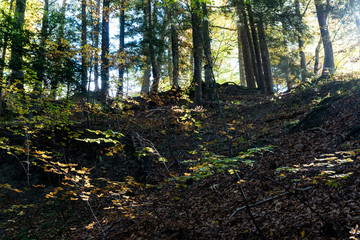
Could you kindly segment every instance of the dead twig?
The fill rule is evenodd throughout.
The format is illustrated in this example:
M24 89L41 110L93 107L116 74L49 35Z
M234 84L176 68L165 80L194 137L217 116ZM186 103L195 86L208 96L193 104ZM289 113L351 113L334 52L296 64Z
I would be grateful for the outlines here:
M272 197L265 199L261 201L257 202L254 204L249 205L249 207L253 207L261 205L265 203L284 196L289 194L291 193L287 191ZM229 218L231 218L238 212L242 210L246 209L246 206L244 206L239 208L238 208L233 212ZM301 188L294 190L297 191L307 191L314 188L315 187L310 186L306 188Z
M263 234L261 229L258 223L253 215L251 211L251 208L246 197L242 187L241 180L240 176L239 175L235 169L234 171L238 179L238 186L239 186L242 197L245 204L246 209L254 224L258 232L262 239L266 239L266 238Z

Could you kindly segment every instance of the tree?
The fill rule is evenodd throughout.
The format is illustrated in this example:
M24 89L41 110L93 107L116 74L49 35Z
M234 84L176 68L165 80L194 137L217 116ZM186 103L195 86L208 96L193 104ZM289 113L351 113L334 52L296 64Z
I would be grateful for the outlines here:
M15 19L13 25L13 33L12 38L11 55L10 60L9 67L12 71L10 77L10 83L14 83L16 81L20 81L16 84L18 89L23 89L24 87L23 82L24 78L23 65L23 58L24 52L23 48L24 36L24 28L23 30L26 5L26 0L16 0L15 13Z
M123 58L119 60L119 83L117 95L120 97L124 96L123 95L123 86L124 78L125 58L125 0L121 0L120 11L120 17L119 15L120 23L120 43L119 47L120 57Z
M209 16L206 2L202 2L203 20L202 26L203 38L203 47L205 58L205 64L204 68L205 76L205 84L209 98L213 100L215 92L214 80L212 72L213 64L211 50L211 42L209 24Z
M103 4L102 25L102 33L101 54L101 96L102 100L106 100L107 96L108 96L109 84L109 80L110 56L109 49L110 41L109 28L110 6L110 0L103 0Z
M82 92L86 91L86 85L88 80L87 71L87 53L88 55L87 46L87 10L86 12L87 5L87 1L85 0L81 0L81 90Z
M266 93L266 91L264 79L263 67L262 65L260 52L258 39L257 32L254 19L253 12L252 8L250 4L246 4L246 7L248 15L251 31L252 42L255 56L256 63L257 79L257 83L258 87L261 91Z
M333 50L332 44L331 40L328 26L327 21L328 14L330 10L330 1L328 0L325 2L322 0L315 0L315 2L317 17L320 29L321 36L323 44L324 54L325 54L324 58L323 69L321 77L325 77L326 78L330 76L334 73L335 68Z
M202 36L201 21L201 16L200 18L201 13L200 2L197 0L192 0L191 5L192 9L191 10L192 28L193 44L193 49L194 67L192 85L196 86L195 87L195 102L197 105L201 105L202 101L202 60L203 55L202 52L202 39L201 41Z
M172 62L172 86L176 88L179 88L179 61L180 57L179 54L179 42L178 29L177 25L175 21L177 20L177 16L176 12L177 10L175 7L175 2L173 5L173 9L170 9L170 14L171 28L170 26L171 32L171 42Z
M158 92L159 82L160 77L159 72L158 63L157 65L156 59L154 45L154 41L156 40L156 36L155 36L153 23L152 18L152 4L151 0L147 0L148 6L147 12L148 20L147 25L148 23L148 35L147 39L149 40L149 47L150 59L152 67L153 82L152 86L151 91L152 94L156 94Z
M306 57L304 49L304 43L303 22L303 16L305 12L303 13L301 13L300 8L300 2L299 0L295 0L295 13L297 18L296 21L295 27L297 31L298 42L300 58L301 74L302 83L306 81L307 74L306 63Z
M236 5L237 14L239 18L240 31L240 35L242 46L242 51L244 63L245 72L246 80L246 84L248 88L254 88L256 87L255 82L254 76L255 76L253 64L253 60L251 52L250 43L249 37L250 37L248 26L245 15L244 6L245 5L239 4Z

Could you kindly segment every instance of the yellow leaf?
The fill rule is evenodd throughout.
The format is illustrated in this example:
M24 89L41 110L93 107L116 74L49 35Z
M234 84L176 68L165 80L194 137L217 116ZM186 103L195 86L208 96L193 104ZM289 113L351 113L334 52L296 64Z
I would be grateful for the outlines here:
M305 230L304 230L301 232L301 236L304 237L305 235Z

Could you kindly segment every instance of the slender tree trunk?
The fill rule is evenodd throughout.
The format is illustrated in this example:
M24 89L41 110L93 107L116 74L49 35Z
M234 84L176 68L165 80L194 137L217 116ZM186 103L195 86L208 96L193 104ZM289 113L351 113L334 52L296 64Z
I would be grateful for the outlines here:
M67 0L63 0L61 10L59 25L57 33L56 41L57 45L57 51L62 52L64 51L64 47L63 40L65 32L65 23ZM59 74L55 74L55 76L51 77L50 80L49 85L50 83L51 97L52 99L56 99L56 92L60 78L61 77L57 75ZM65 60L61 59L57 59L56 63L55 61L55 66L56 70L60 70L62 67L62 62ZM67 81L68 89L69 91L70 87L70 83L71 82Z
M176 25L175 22L177 19L177 15L173 13L176 11L170 9L171 29L171 42L172 62L172 86L176 88L179 88L179 43L178 30Z
M263 22L264 21L260 20L258 26L260 43L261 53L263 66L264 72L264 76L265 82L264 80L265 86L265 91L268 95L273 93L273 79L272 74L271 63L268 49L267 45L265 32Z
M5 60L6 56L7 48L8 48L9 34L7 31L4 35L4 37L2 47L2 52L0 62L0 79L2 79L4 75ZM14 0L11 0L10 3L9 13L11 13L13 8L13 4ZM1 90L1 86L0 84L0 88Z
M15 21L13 26L15 34L12 40L11 53L9 66L12 71L10 77L10 83L14 83L16 81L20 81L17 85L17 89L23 89L24 87L23 83L24 79L23 64L23 60L24 48L23 50L24 34L23 29L25 13L26 5L26 0L16 0L15 13Z
M257 84L262 93L266 93L267 89L265 87L264 77L263 68L261 60L261 56L260 52L258 39L257 35L257 31L255 25L254 17L253 16L253 12L250 4L246 4L250 24L252 39L256 61L257 72L258 72Z
M101 1L97 0L95 0L95 20L93 28L94 36L94 47L95 51L94 54L94 78L95 88L95 92L99 92L100 89L99 84L99 57L98 53L99 45L100 25L100 9Z
M120 44L119 48L121 60L120 58L119 63L119 79L118 94L117 92L118 97L122 98L123 96L124 77L125 61L125 15L125 0L121 0L120 19Z
M299 0L295 0L295 11L298 18L299 23L296 24L295 27L297 31L298 39L299 52L300 56L301 76L302 82L305 82L307 77L306 60L306 56L304 50L304 39L302 25L301 27L302 21L302 15L300 11L300 4Z
M81 90L82 92L86 92L86 86L88 81L87 70L87 21L87 13L86 9L87 5L87 0L81 0Z
M240 4L238 5L239 11L239 15L242 21L244 33L246 34L247 42L251 58L250 57L251 63L251 67L252 65L254 75L257 83L260 83L258 70L257 66L255 53L250 32L247 18L245 8L244 0L240 0ZM258 85L257 87L259 88L260 86Z
M214 83L215 85L214 79L212 75L212 67L213 63L212 62L211 45L211 41L209 25L209 16L208 12L207 5L204 1L202 4L203 15L204 17L202 26L203 38L202 37L204 46L203 47L205 58L205 64L204 68L205 76L205 82L207 93L209 99L214 99L215 97L215 88Z
M256 88L254 76L255 78L255 76L252 58L250 46L249 35L250 37L249 30L247 24L246 19L244 19L244 9L240 6L242 5L238 5L237 10L237 15L238 13L240 19L239 23L241 24L241 28L240 35L242 44L242 48L244 64L246 80L246 84L248 88Z
M109 57L110 59L109 50L109 24L110 10L109 6L110 4L110 0L103 0L103 9L102 30L102 40L101 47L102 45L101 60L101 97L104 101L108 97L109 83L109 63L110 65Z
M153 32L152 13L152 4L151 0L147 0L148 2L148 31L149 37L148 35L149 44L150 58L152 67L153 81L151 92L152 94L156 94L158 92L159 82L160 76L159 78L159 73L158 66L156 62L155 51L153 41L154 43L155 38L154 31Z
M4 71L5 63L6 53L8 46L9 34L6 32L4 35L4 37L2 45L2 53L0 61L0 116L4 113L2 97L2 85L4 82L4 78L3 80L4 75ZM13 6L13 0L10 1L10 6L9 13L11 13Z
M151 69L150 64L147 64L143 72L143 80L141 90L141 94L145 95L149 95L150 83Z
M320 39L315 50L315 57L314 70L314 74L316 77L319 75L320 65L319 67L320 63L320 52L322 40Z
M289 49L287 39L288 37L286 33L287 33L287 30L285 21L282 21L282 25L283 41L284 53L283 55L284 67L283 71L285 75L286 85L287 83L287 89L289 90L292 88L292 84L290 80L289 65Z
M198 0L193 0L195 1L193 5L192 14L191 12L192 22L192 30L193 42L194 64L193 80L192 82L195 86L195 102L198 106L202 104L202 86L201 88L202 80L202 52L201 35L202 33L200 25L201 24L200 11L200 5Z
M245 72L244 63L243 51L242 50L243 45L241 39L241 25L238 21L237 26L237 35L238 51L238 55L239 73L239 81L241 86L246 86Z
M332 44L328 27L327 21L328 7L329 9L328 3L323 3L323 1L321 0L315 0L316 11L322 39L323 43L324 53L325 54L323 68L322 75L320 76L324 77L328 77L331 76L334 72L335 68Z
M50 1L46 0L44 2L44 6L41 32L39 49L37 67L37 82L34 89L37 95L38 94L40 93L37 91L40 91L42 85L45 85L45 68L46 64L45 47L46 42L48 35L48 18L49 6L49 2Z

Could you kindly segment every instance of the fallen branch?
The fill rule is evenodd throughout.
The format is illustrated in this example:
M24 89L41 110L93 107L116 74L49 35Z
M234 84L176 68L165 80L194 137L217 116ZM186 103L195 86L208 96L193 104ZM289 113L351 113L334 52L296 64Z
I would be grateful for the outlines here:
M252 220L258 232L262 239L266 239L267 238L263 235L262 230L259 225L252 213L251 210L251 208L246 197L242 187L241 180L241 179L237 171L234 171L239 181L238 180L238 185L240 189L241 193L242 196L245 204L245 208L246 208L248 213Z
M253 207L261 205L265 203L273 200L284 196L290 194L290 192L284 192L280 194L273 197L268 198L263 200L250 205L249 206L249 207ZM247 206L243 206L243 207L238 208L233 212L229 218L233 217L236 213L247 208L245 207ZM306 188L303 188L295 189L295 191L305 191L315 188L311 186L310 186Z

